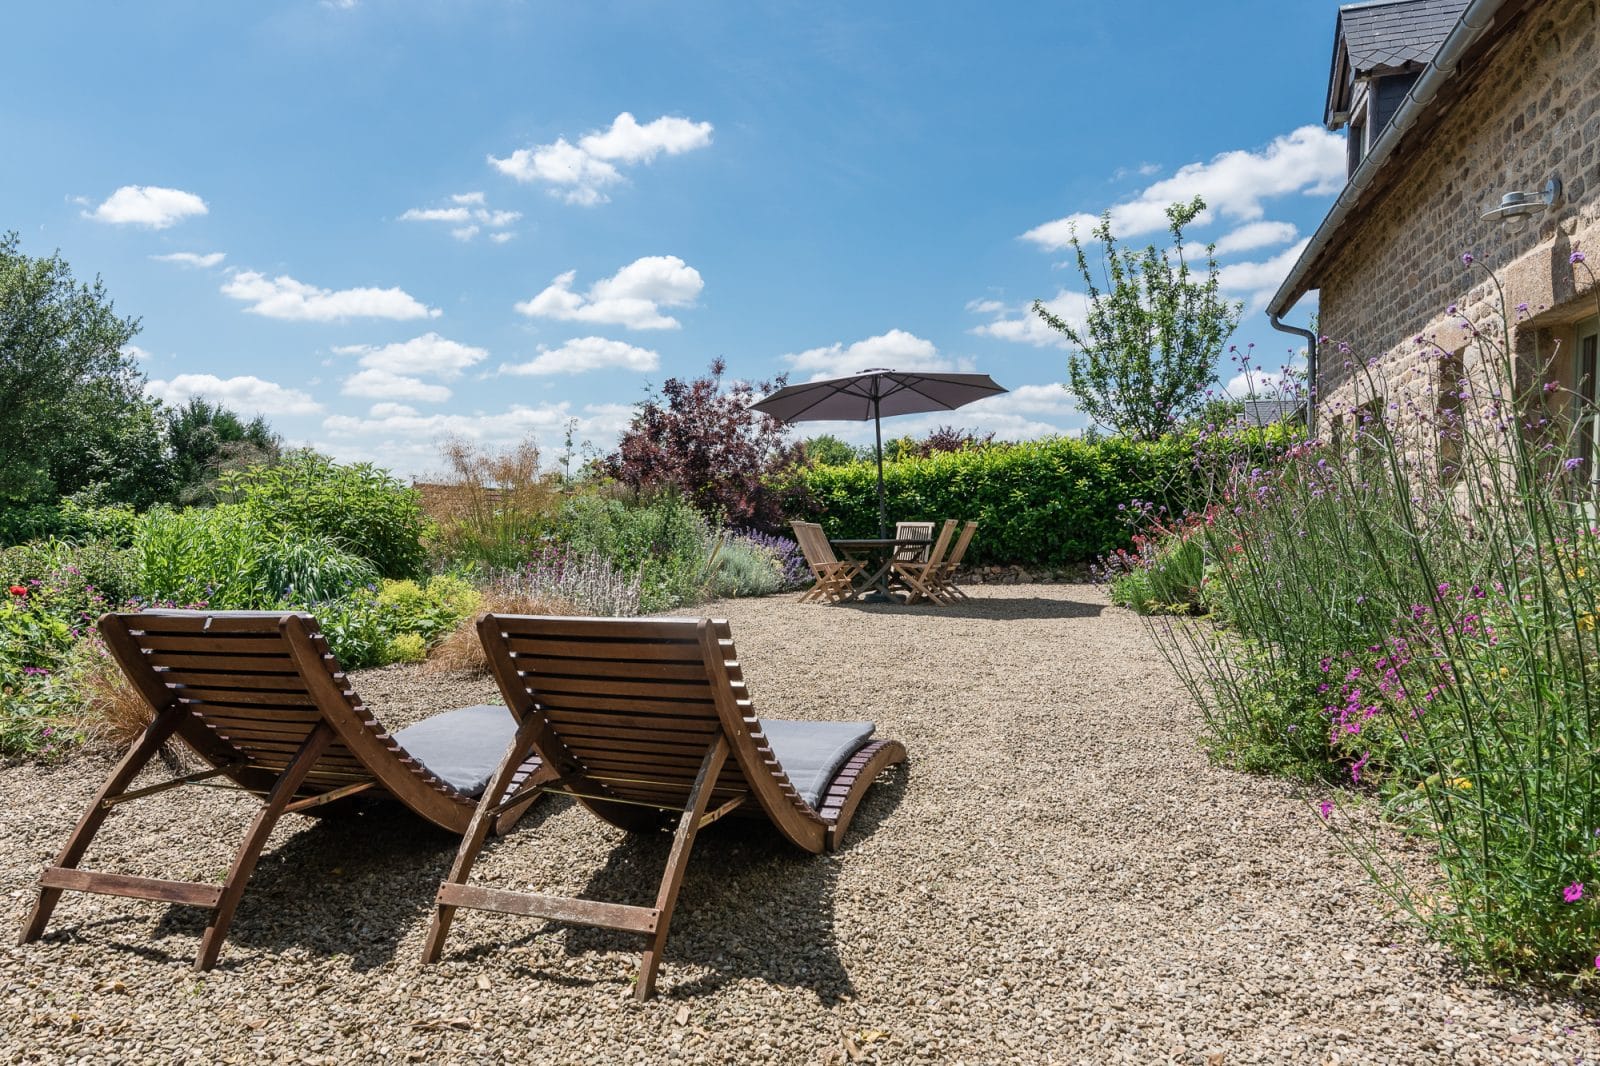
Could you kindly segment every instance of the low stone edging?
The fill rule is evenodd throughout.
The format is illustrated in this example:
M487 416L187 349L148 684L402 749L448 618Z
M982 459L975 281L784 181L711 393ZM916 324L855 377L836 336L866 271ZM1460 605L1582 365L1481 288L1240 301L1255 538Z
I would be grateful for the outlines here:
M1079 564L1074 566L1058 567L1032 567L1020 565L997 565L974 567L962 567L957 570L956 577L957 584L1022 584L1081 583L1089 580L1088 564Z

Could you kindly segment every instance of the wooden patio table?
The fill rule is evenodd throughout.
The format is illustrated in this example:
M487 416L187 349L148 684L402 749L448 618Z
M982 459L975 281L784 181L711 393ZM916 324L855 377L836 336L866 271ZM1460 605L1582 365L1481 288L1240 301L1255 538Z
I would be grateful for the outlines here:
M888 537L884 538L850 538L830 540L832 546L849 558L879 563L878 568L842 602L850 602L861 598L868 593L864 602L880 602L891 601L888 583L888 577L897 551L902 548L915 547L926 547L932 544L931 538Z

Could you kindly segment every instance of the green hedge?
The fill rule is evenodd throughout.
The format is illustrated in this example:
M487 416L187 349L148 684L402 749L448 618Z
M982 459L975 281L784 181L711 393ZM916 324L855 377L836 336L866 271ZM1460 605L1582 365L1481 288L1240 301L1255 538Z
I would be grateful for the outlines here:
M898 520L976 519L981 523L965 560L974 564L1006 563L1053 566L1089 561L1129 544L1131 528L1119 506L1134 500L1151 500L1181 510L1198 498L1198 454L1217 458L1281 447L1289 438L1289 432L1277 428L1203 443L1191 435L1143 443L1116 437L1090 443L1076 438L1057 438L1012 445L997 445L884 464L887 519L891 525ZM877 526L875 463L806 468L795 475L809 492L808 517L821 523L831 537L875 537Z

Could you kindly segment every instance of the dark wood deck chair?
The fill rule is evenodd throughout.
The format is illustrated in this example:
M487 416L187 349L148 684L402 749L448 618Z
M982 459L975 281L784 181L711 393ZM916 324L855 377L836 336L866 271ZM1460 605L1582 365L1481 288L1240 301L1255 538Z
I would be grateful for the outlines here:
M789 841L814 853L838 846L864 793L885 767L905 760L905 748L897 741L873 739L873 723L762 720L755 716L726 621L687 619L644 620L503 616L482 617L479 629L494 675L521 722L516 739L482 798L447 880L441 884L423 961L438 960L457 907L539 917L629 932L648 938L634 992L641 1001L651 995L689 853L698 830L732 813L764 820ZM601 818L626 830L676 830L654 906L642 907L475 886L467 883L491 821L507 802L502 794L528 753L539 755L551 776L536 787L569 795Z
M477 706L441 713L390 735L366 710L333 657L314 617L284 612L152 611L102 616L98 626L113 656L155 717L106 780L56 858L40 877L37 901L20 936L23 944L40 938L63 891L81 891L193 905L212 911L194 966L201 971L214 966L236 909L271 829L286 812L327 813L357 796L390 798L451 833L465 833L478 806L476 801L516 732L516 721L505 706ZM105 819L130 801L186 784L218 784L217 777L263 798L221 885L131 876L79 869L79 864ZM137 775L173 735L182 739L210 768L130 790ZM523 788L540 770L537 759L521 761L506 778L513 801L537 798L537 790Z
M965 524L950 553L940 565L933 578L940 590L948 597L971 598L955 583L955 574L970 544L979 523L975 520L969 520Z
M936 577L942 565L956 525L955 520L946 520L925 559L918 561L903 561L897 558L892 562L892 570L897 580L905 586L909 594L907 603L915 603L927 599L941 604L949 602L949 598L939 587Z
M838 559L820 524L799 521L792 523L798 544L816 580L812 588L801 595L798 602L824 599L834 602L850 597L854 591L853 582L867 569L864 561Z

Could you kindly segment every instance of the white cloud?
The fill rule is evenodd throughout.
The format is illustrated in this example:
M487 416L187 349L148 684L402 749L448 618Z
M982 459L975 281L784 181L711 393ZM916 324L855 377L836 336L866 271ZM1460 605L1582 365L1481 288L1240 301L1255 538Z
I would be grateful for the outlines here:
M166 254L150 256L151 260L177 263L182 265L203 268L210 268L219 265L225 258L225 253L219 252L207 253L178 252Z
M517 303L514 309L526 316L619 325L638 330L680 328L679 320L661 312L661 307L691 307L705 286L701 275L677 256L646 256L623 267L614 275L595 282L585 294L571 290L577 272L569 271L557 276L550 285L531 299Z
M1226 293L1244 297L1246 305L1246 314L1252 314L1265 306L1309 243L1309 237L1297 242L1266 261L1232 263L1220 268L1218 274L1219 287Z
M892 329L886 333L847 345L840 343L783 356L784 360L797 372L810 374L809 380L853 375L867 369L877 367L906 371L949 372L966 372L972 369L971 360L941 355L932 342L900 329Z
M360 355L359 365L364 368L381 370L396 374L429 374L445 379L455 379L465 370L484 360L489 354L486 349L462 344L445 338L432 331L410 340L381 346L358 345L338 346L331 349L339 355Z
M327 290L302 283L284 274L272 279L255 271L240 271L223 284L221 291L224 295L249 303L245 311L266 317L288 320L329 322L353 318L378 318L400 320L437 317L442 313L437 309L429 308L401 289L356 288L343 290Z
M502 244L514 239L515 234L510 232L497 232L490 234L489 239L495 243Z
M167 228L188 217L208 214L208 208L205 202L195 194L181 190L156 186L130 186L119 188L91 213L86 212L85 216L103 222L121 225L139 225L157 229Z
M604 338L591 336L573 339L554 349L541 349L541 353L531 361L520 364L502 364L499 373L523 376L581 373L604 368L619 367L642 372L659 368L659 355L655 351Z
M1299 235L1296 226L1288 222L1259 221L1245 224L1225 234L1216 240L1214 254L1219 257L1237 252L1278 245L1295 239Z
M146 384L147 393L168 403L180 404L195 396L201 396L247 415L306 415L319 413L324 409L309 394L249 375L239 376L224 379L210 374L179 374L169 381L153 380Z
M1041 347L1069 348L1070 344L1065 335L1049 326L1032 308L1031 303L1012 308L998 301L972 301L967 306L970 312L993 315L992 320L971 329L972 334ZM1082 327L1087 315L1087 298L1085 294L1062 289L1052 299L1043 302L1046 308L1075 327Z
M150 359L153 355L149 351L135 344L126 344L121 349L122 354L141 361Z
M519 211L490 209L487 205L485 194L480 191L450 195L451 206L412 208L399 215L401 221L445 223L451 225L451 235L459 240L470 241L485 228L489 230L491 238L500 243L510 238L509 234L502 236L505 230L523 217Z
M608 201L604 188L626 181L618 165L649 164L661 154L675 155L710 145L713 125L667 115L641 125L630 112L621 112L608 129L588 133L573 144L563 137L552 143L516 150L503 159L490 155L487 160L494 168L522 183L542 182L554 187L549 191L571 203L588 206Z
M345 379L341 391L345 395L393 401L404 400L432 403L443 402L451 397L452 391L446 386L426 383L418 378L399 374L380 368L364 369Z
M1317 126L1305 126L1277 138L1260 151L1235 150L1219 154L1208 162L1188 164L1169 177L1148 185L1138 196L1110 208L1113 233L1121 239L1164 230L1169 223L1164 212L1170 204L1202 196L1208 209L1195 223L1200 226L1219 216L1241 222L1257 221L1264 213L1263 200L1293 193L1330 196L1343 186L1346 168L1344 139ZM1039 225L1021 236L1049 251L1067 249L1074 229L1082 240L1099 221L1095 214L1077 213Z
M499 412L421 414L402 404L374 404L368 416L332 415L323 420L324 441L311 442L319 449L347 461L366 460L378 462L401 474L424 475L440 466L439 444L446 438L461 438L486 446L505 446L531 437L538 443L547 462L552 464L562 447L567 421L576 417L575 437L607 452L631 419L632 407L621 404L588 405L576 410L566 402L536 406L516 405Z

